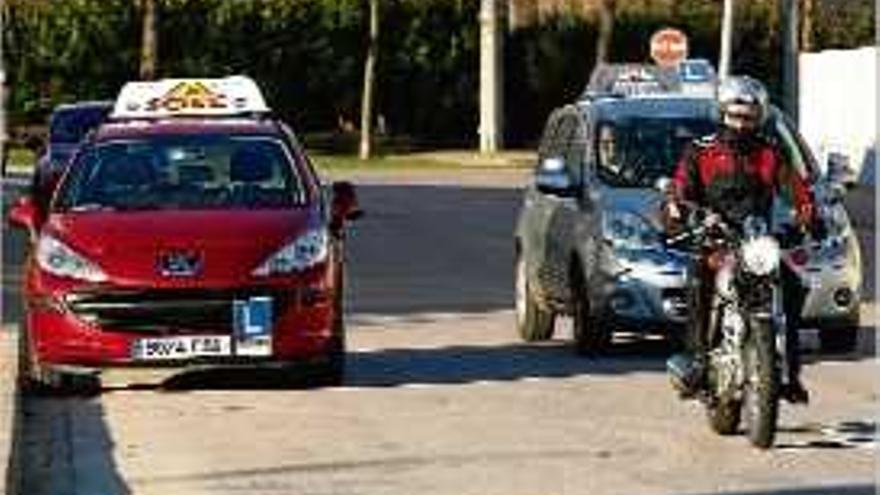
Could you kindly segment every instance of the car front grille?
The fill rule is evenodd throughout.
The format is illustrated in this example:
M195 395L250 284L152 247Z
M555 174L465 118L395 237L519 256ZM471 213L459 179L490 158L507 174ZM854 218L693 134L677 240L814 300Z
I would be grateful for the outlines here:
M103 330L162 335L192 333L231 333L233 318L233 301L246 299L255 296L268 296L273 298L274 314L294 297L294 292L268 289L248 291L204 290L198 289L170 290L147 289L149 290L109 291L67 294L64 300L69 310L82 320L96 325Z

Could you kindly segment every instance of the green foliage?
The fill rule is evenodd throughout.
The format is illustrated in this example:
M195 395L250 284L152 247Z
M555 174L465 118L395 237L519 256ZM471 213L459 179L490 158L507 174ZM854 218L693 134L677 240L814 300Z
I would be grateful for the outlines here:
M240 72L258 79L273 107L301 131L330 131L343 122L358 123L366 32L366 0L159 0L159 76L215 76ZM11 95L8 102L13 124L42 121L55 104L72 100L114 98L123 82L137 77L141 23L138 0L7 0L4 6L3 43ZM409 136L431 144L473 144L476 135L479 62L478 0L386 0L382 2L377 109L392 134ZM596 37L595 20L562 14L510 32L505 43L507 142L524 145L535 140L550 109L578 96L585 85L594 64ZM690 36L692 56L716 60L721 1L677 0L663 9L650 2L621 11L616 21L611 56L614 61L647 61L647 38L658 27L670 25L684 30ZM778 91L778 38L774 0L737 1L734 71L751 73L767 81L773 91ZM873 43L873 0L819 0L816 18L816 48L849 47Z

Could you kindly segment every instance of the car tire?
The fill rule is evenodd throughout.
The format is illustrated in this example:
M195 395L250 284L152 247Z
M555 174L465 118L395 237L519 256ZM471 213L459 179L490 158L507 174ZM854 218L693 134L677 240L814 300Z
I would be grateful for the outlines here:
M542 308L535 299L532 293L527 274L526 263L522 256L518 256L516 262L515 286L516 324L519 335L525 342L536 342L549 340L553 337L555 324L555 313L551 310Z
M584 356L596 355L604 350L609 346L611 339L611 332L603 320L596 315L591 306L589 294L587 288L587 284L581 269L576 266L573 270L570 278L572 286L571 290L572 298L573 336L575 352L579 355Z
M847 319L844 323L819 327L819 332L821 351L829 353L848 353L852 352L856 349L858 338L858 330L860 327L860 320L858 314L856 314Z
M39 364L32 352L31 343L27 332L22 332L19 337L18 387L22 394L28 396L83 396L94 395L100 392L100 379L95 375L82 375L63 373L45 368Z

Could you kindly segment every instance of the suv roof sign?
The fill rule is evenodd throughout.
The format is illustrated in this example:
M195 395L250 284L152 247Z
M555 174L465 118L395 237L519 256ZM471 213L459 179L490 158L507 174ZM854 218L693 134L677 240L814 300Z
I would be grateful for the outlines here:
M681 86L679 78L675 70L646 64L624 63L620 64L601 64L594 69L584 95L586 97L608 95L630 96L651 94L676 93L681 92Z
M266 113L270 111L256 83L246 76L231 76L226 78L210 79L166 79L154 81L139 81L126 83L120 92L110 117L114 119L130 119L181 116L233 116L252 113Z

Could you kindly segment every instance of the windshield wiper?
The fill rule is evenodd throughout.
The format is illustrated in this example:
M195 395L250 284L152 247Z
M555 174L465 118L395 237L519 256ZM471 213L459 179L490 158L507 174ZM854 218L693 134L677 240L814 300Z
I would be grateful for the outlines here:
M115 210L114 206L97 203L85 203L77 205L70 208L69 211L77 213L81 212L104 211Z

